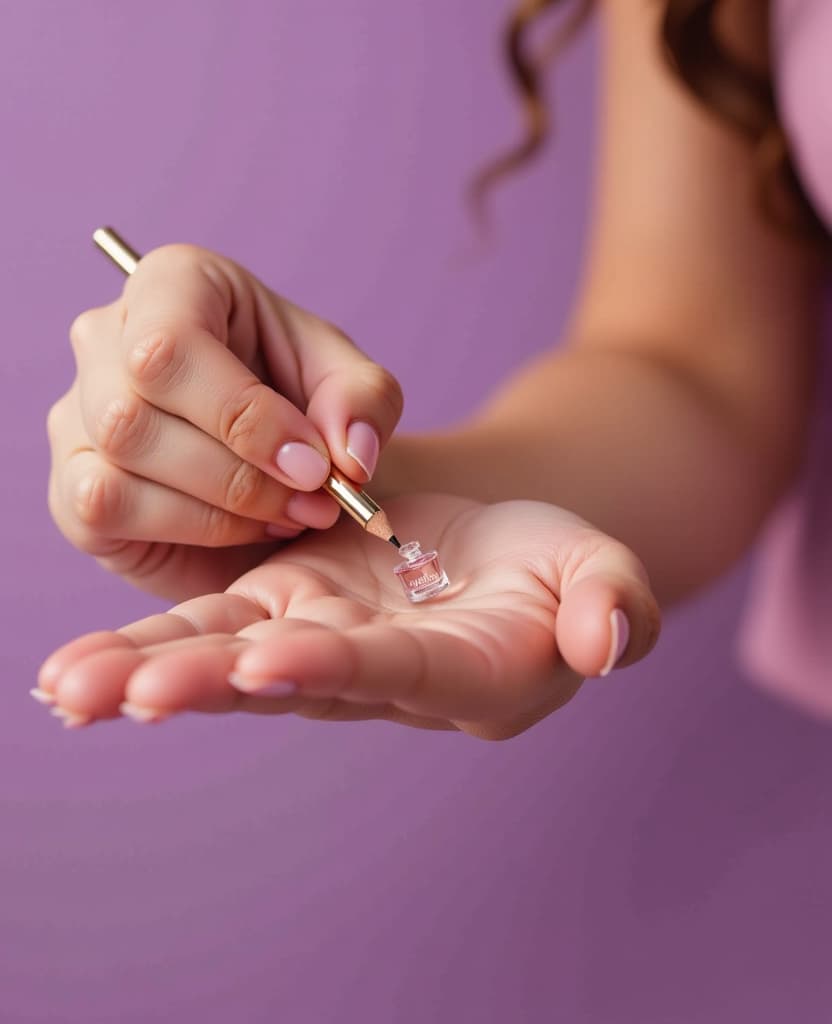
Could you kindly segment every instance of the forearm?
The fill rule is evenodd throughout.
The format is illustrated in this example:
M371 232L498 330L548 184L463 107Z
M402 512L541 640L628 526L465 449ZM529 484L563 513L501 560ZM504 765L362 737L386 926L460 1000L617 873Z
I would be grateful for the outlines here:
M462 494L489 502L524 497L553 503L573 511L632 548L646 564L656 596L665 604L683 597L723 572L751 543L760 524L793 472L801 447L801 425L786 425L777 448L754 439L695 377L644 356L620 351L572 349L538 361L506 386L468 423L444 432L396 437L388 446L374 483L376 493L385 494L431 490Z

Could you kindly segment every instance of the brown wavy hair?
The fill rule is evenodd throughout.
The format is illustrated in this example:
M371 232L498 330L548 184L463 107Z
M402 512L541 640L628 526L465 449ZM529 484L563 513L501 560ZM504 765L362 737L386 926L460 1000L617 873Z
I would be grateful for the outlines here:
M716 17L725 0L662 0L664 8L658 42L672 70L701 103L748 139L754 148L757 171L754 185L760 210L783 230L830 248L832 240L803 190L791 158L777 108L772 79L749 66L728 48L717 32ZM504 47L511 78L523 101L527 134L521 143L478 173L470 185L469 198L482 223L485 213L485 197L494 184L508 173L528 162L543 146L551 133L550 114L542 95L541 80L548 65L581 28L595 7L595 0L522 0L510 17L504 29ZM532 55L528 36L543 15L557 8L565 8L564 20L540 55Z

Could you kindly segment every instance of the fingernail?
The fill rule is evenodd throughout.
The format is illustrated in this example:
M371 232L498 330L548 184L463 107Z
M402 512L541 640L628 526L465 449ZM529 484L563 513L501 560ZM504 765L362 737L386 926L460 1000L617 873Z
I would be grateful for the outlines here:
M332 500L325 495L318 493L296 492L288 501L286 507L286 515L291 519L303 525L317 529L325 529L333 524L333 517L338 511Z
M90 724L93 720L91 716L73 714L69 713L63 721L63 728L70 729L80 728Z
M51 694L39 688L33 688L28 691L35 700L44 705L50 706L56 704L56 698Z
M146 724L160 722L171 716L168 713L155 709L143 707L127 702L122 702L119 706L120 712L125 716L133 720L142 724Z
M60 707L50 707L50 714L62 720L65 728L78 728L84 726L93 720L91 716L74 713Z
M354 421L348 428L346 438L346 451L361 467L370 478L374 473L379 455L380 443L378 435L373 427L362 421Z
M256 681L233 671L228 677L228 682L235 688L248 695L260 697L283 697L288 696L296 692L298 688L295 682L288 680L278 680Z
M620 660L628 644L630 633L629 622L624 612L619 609L614 609L610 615L611 633L611 643L608 658L600 673L602 677L608 675Z
M301 531L296 527L291 527L274 524L266 524L265 531L268 536L278 539L291 539L296 538Z
M326 459L313 447L303 442L288 442L281 447L276 456L276 465L296 486L303 490L315 490L322 486L329 474L329 465Z

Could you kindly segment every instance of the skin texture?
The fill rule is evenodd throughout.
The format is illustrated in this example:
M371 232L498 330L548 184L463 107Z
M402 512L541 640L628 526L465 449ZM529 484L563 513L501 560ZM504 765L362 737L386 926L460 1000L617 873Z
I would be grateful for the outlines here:
M302 714L322 718L383 718L418 727L453 728L493 740L515 735L570 699L583 677L600 673L614 640L609 613L623 608L631 626L624 664L645 656L656 640L660 604L671 604L715 578L743 553L801 462L812 392L819 294L816 258L763 222L752 203L753 155L744 143L702 111L667 71L654 45L658 6L648 0L609 0L600 6L605 56L597 189L584 281L563 346L547 352L505 384L471 421L441 434L391 437L402 406L396 382L362 356L336 328L275 295L229 260L191 247L165 247L146 256L113 306L85 314L72 329L79 377L49 415L53 457L49 507L67 538L127 580L161 595L196 602L116 632L82 637L47 660L40 674L41 698L76 716L69 724L114 717L125 698L151 716L188 710ZM300 530L289 504L298 493L273 465L273 452L287 440L306 440L360 483L368 476L346 450L346 429L356 419L373 424L384 450L372 485L405 540L414 535L437 546L458 589L416 610L394 588L392 550L346 523L277 547L263 537L271 508L281 529ZM726 10L725 35L758 63L766 60L758 5L741 0ZM244 671L262 681L291 679L300 689L290 698L240 697L227 674ZM335 511L328 498L309 492L304 514L322 528Z

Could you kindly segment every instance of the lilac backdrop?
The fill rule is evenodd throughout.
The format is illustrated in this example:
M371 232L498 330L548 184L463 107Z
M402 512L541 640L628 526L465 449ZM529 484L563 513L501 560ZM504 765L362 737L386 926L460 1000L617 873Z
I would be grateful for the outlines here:
M89 243L92 228L111 221L143 250L165 241L192 240L233 255L287 295L336 321L402 378L408 400L406 427L446 423L481 399L512 365L557 337L576 282L590 163L594 45L588 37L568 55L555 80L561 115L558 148L498 195L499 237L491 249L475 251L459 196L467 174L517 131L517 111L501 75L496 38L505 0L340 0L107 2L30 0L3 6L0 39L4 336L0 444L5 468L0 723L0 1020L12 1022L289 1021L293 1024L548 1021L685 1024L821 1022L830 1016L830 732L750 689L732 667L731 644L745 577L743 569L669 619L662 643L647 664L586 687L566 710L506 745L408 731L388 724L326 725L295 720L190 716L151 730L126 721L68 733L26 695L42 656L80 631L120 624L159 607L71 549L51 523L46 507L45 411L73 379L66 327L81 307L109 301L122 282Z

